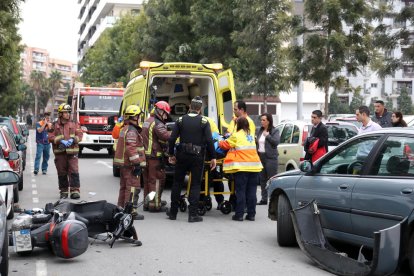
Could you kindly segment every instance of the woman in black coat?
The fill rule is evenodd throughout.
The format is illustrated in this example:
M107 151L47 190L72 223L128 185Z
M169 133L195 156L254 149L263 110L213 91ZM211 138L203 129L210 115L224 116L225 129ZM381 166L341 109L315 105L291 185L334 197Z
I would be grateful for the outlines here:
M273 176L277 174L278 166L278 152L277 147L279 143L280 139L279 131L273 126L273 117L269 113L265 113L260 116L261 126L256 135L256 144L258 152L263 168L262 172L260 174L261 196L261 200L256 204L261 205L267 205L268 199L268 194L266 188L267 181Z
M391 119L393 127L407 127L407 123L403 120L403 116L401 112L397 111L392 113Z

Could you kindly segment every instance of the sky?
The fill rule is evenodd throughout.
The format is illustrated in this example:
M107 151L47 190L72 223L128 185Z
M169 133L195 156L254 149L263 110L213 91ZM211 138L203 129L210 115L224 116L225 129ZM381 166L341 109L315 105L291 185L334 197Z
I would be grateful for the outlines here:
M79 11L78 0L26 0L20 3L20 17L23 19L19 25L19 33L22 38L22 43L32 47L47 49L51 58L62 59L73 63L77 63L77 45L79 25L78 15Z

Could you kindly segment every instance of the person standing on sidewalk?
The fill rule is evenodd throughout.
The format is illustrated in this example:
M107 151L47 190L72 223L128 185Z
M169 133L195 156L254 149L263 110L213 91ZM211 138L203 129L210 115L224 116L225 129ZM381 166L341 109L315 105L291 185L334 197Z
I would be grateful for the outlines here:
M70 199L80 199L80 182L78 166L78 158L79 148L78 143L82 140L83 134L78 124L70 120L71 105L63 103L58 108L58 115L59 117L57 121L53 126L53 130L49 134L49 141L52 142L53 147L53 151L55 155L55 163L57 171L59 184L60 196L61 199L67 198L70 191Z
M40 121L36 123L36 144L37 144L35 161L34 168L34 174L37 175L39 171L40 161L43 155L41 170L42 168L42 174L46 174L48 167L48 162L50 155L50 144L48 138L48 133L52 128L52 124L50 121L50 112L44 112L44 118Z
M277 147L279 143L280 139L280 135L278 130L273 126L273 120L272 115L268 113L263 113L260 117L262 127L258 131L256 136L258 141L256 143L258 152L263 168L260 174L261 195L261 199L256 205L267 205L268 199L268 193L266 187L267 181L272 177L277 174L278 168L278 152Z

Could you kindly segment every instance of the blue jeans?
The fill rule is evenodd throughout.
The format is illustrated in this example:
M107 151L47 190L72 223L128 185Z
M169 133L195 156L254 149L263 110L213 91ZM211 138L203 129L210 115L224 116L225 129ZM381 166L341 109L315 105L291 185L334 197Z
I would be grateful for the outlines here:
M254 217L256 213L256 206L257 200L256 196L257 186L259 182L259 173L255 172L238 172L234 174L236 201L235 217L243 217L244 211L247 204L247 216Z
M39 171L40 160L43 153L42 170L43 171L47 171L48 167L48 162L50 155L50 144L43 144L37 143L37 147L35 160L34 171Z

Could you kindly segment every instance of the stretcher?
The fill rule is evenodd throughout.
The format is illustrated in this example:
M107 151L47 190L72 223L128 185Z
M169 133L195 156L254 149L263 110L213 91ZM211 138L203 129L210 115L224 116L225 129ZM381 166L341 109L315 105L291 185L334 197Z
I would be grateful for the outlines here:
M217 177L212 179L211 180L212 183L217 182L228 182L229 191L217 192L210 192L210 161L205 161L204 166L203 178L201 184L205 186L201 188L200 195L203 195L203 200L200 200L197 212L198 212L198 215L202 216L208 211L212 210L212 204L211 195L216 195L220 194L225 195L229 195L229 200L224 200L222 204L220 204L219 209L223 214L227 214L231 213L232 205L230 201L230 197L235 194L234 181L231 174L227 174L223 173L223 159L218 159L216 163ZM186 191L180 198L180 203L179 208L181 212L185 212L188 206L187 200L191 185L191 172L189 175Z

